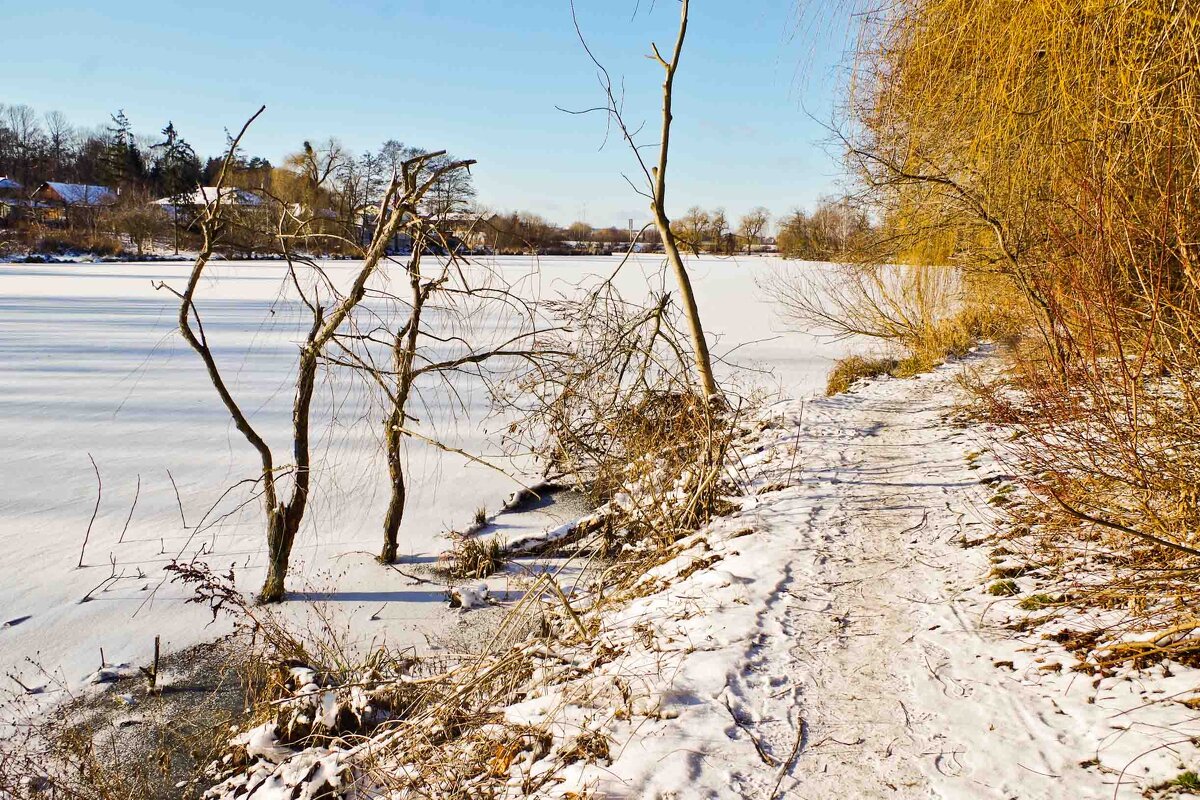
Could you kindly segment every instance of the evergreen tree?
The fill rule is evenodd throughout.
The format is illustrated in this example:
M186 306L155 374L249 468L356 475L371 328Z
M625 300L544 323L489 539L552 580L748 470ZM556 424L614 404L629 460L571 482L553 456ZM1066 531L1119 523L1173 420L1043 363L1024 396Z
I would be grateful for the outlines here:
M107 128L108 137L104 154L102 160L103 176L108 184L118 187L127 187L144 185L146 177L146 168L143 156L139 149L129 121L122 109L110 117L113 125Z
M173 209L175 241L175 252L178 253L179 239L179 209L187 204L189 197L199 185L201 174L200 161L190 144L180 137L170 120L167 125L161 132L165 139L152 147L160 153L152 173L154 184L171 202Z

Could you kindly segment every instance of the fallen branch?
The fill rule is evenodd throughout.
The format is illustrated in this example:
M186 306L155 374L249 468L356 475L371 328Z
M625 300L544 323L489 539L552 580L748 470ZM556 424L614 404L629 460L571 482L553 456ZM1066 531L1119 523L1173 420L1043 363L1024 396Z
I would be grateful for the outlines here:
M1078 519L1125 533L1155 544L1166 547L1191 556L1200 557L1200 551L1135 529L1122 524L1099 518L1090 515L1071 506L1056 493L1051 490L1047 490L1051 497L1068 513Z

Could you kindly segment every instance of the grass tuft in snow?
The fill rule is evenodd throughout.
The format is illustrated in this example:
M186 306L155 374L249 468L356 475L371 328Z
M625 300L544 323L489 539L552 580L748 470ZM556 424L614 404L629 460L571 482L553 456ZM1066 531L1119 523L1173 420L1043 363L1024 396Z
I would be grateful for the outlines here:
M1054 600L1050 595L1044 594L1035 594L1024 598L1018 603L1018 607L1023 610L1032 611L1042 610L1057 605L1058 601Z
M900 363L897 359L884 357L867 357L854 355L838 360L827 378L826 395L833 396L847 391L858 381L891 374Z
M481 540L467 535L453 533L451 536L453 543L452 547L442 558L445 574L451 579L480 579L501 571L507 562L507 558L504 541L496 537Z
M994 596L1007 597L1016 595L1020 593L1020 589L1017 583L1010 579L1004 579L992 583L988 588L988 593Z

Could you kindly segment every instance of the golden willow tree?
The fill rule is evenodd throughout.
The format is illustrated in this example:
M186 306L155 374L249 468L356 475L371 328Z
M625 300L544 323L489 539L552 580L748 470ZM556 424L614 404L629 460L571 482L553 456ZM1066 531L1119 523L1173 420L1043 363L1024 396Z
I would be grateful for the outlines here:
M865 16L850 88L845 147L886 225L891 256L923 248L941 249L983 300L998 287L1014 289L1038 334L1039 349L1022 351L1023 379L1047 471L1044 492L1073 514L1149 543L1168 558L1188 554L1200 528L1200 457L1193 432L1200 421L1200 263L1200 17L1194 3L1159 0L902 0Z

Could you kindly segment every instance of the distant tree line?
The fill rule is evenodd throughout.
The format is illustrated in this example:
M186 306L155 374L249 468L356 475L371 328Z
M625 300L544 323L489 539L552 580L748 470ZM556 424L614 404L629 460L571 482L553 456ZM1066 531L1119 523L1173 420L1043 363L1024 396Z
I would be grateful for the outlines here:
M479 249L500 254L514 254L537 253L546 255L601 254L627 250L632 244L644 250L657 248L661 244L657 232L651 229L608 227L595 228L584 222L578 221L563 227L535 213L523 211L495 213L480 211L473 240Z
M141 253L144 245L166 236L191 242L195 232L191 220L149 205L152 200L168 198L176 209L186 207L198 187L215 184L224 156L201 157L170 120L153 136L138 135L123 110L115 111L106 124L90 128L74 126L58 111L40 114L28 105L0 105L0 175L15 179L31 190L45 180L110 187L121 199L101 217L88 217L88 241L68 242L98 250L99 230L123 237ZM228 245L246 254L264 250L277 233L277 219L285 213L326 245L330 255L343 252L348 240L357 243L370 236L375 203L400 163L425 151L392 139L376 149L355 155L333 137L306 141L278 165L261 156L236 152L226 184L262 196L270 209L238 214L238 235L229 238ZM558 254L611 253L634 245L643 250L659 250L662 241L655 228L595 227L579 220L565 227L529 211L491 212L474 205L475 189L468 171L455 169L440 179L425 200L426 212L443 224L448 234L468 248L500 254ZM707 210L694 205L672 222L672 232L683 249L693 253L736 254L777 249L785 257L818 260L837 259L872 227L866 215L844 200L823 199L813 212L795 211L777 220L775 239L771 237L771 214L765 207L754 208L733 222L722 208ZM429 164L430 171L454 160L448 155ZM46 241L72 238L60 231Z
M819 261L835 261L858 248L873 229L870 218L866 212L846 199L826 199L821 200L811 214L801 210L794 211L779 222L776 243L779 253L788 258Z
M47 236L36 213L27 213L30 244L36 248L43 241L102 251L122 247L119 243L102 244L105 235L122 236L141 253L143 244L171 234L195 240L196 189L215 184L225 157L200 157L170 120L156 136L138 135L123 110L113 113L108 124L89 129L72 125L60 111L40 114L28 105L0 105L0 175L17 180L28 193L45 181L108 187L119 198L100 212L57 219L52 234ZM355 155L333 137L320 142L306 141L280 164L238 150L231 163L226 186L254 192L257 210L242 209L236 218L237 235L230 237L226 245L245 254L263 250L278 231L281 217L317 236L306 240L323 242L331 254L341 253L371 237L379 198L401 163L427 151L395 140L386 141L376 150ZM440 167L455 160L446 154L422 163L428 172L440 176L423 199L423 212L451 228L471 205L476 195L470 174L464 170L441 172ZM167 207L150 203L165 198Z
M46 180L146 191L153 194L169 195L180 183L195 186L200 181L203 169L200 159L169 120L158 135L150 137L135 134L124 111L116 111L106 124L91 129L74 126L61 112L55 111L40 114L28 105L0 105L0 174L14 179L31 188Z

